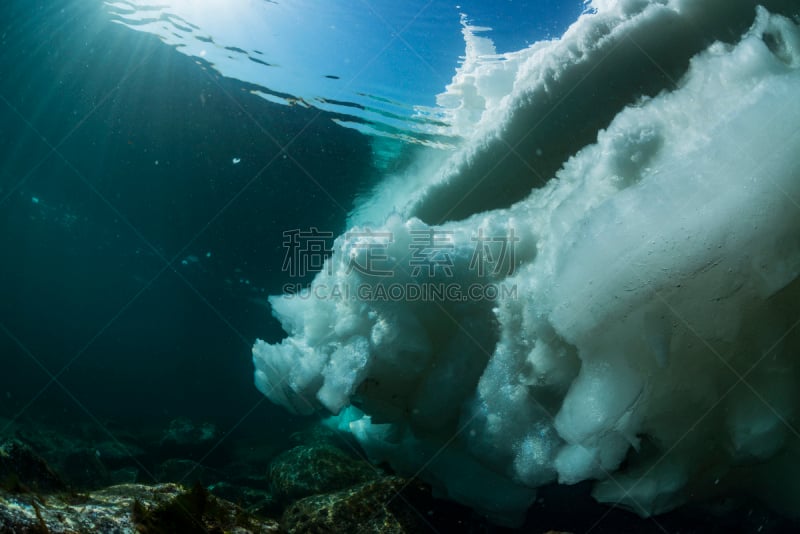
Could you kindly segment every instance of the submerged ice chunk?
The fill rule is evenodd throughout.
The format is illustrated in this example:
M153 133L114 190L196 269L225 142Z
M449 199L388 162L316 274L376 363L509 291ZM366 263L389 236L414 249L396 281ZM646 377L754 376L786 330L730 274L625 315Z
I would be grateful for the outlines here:
M596 480L594 496L646 515L666 511L693 496L704 498L735 487L728 474L753 481L782 510L800 510L800 482L768 490L771 475L790 466L800 446L786 433L798 423L800 360L800 211L800 29L797 22L741 0L692 2L680 0L621 2L601 1L557 42L535 45L504 65L500 85L512 87L507 97L484 98L480 112L460 113L460 121L477 121L472 137L449 160L425 159L415 166L417 189L398 197L397 180L388 180L368 211L398 209L379 229L392 239L379 243L390 273L384 284L419 284L428 279L405 263L416 232L447 232L452 271L446 281L464 289L477 281L515 290L510 298L418 300L332 297L321 298L273 297L269 302L289 337L274 346L258 340L253 349L257 386L273 401L303 415L322 409L335 413L376 461L389 461L398 471L423 476L443 495L476 508L502 523L518 521L542 484ZM622 94L634 103L620 110L594 142L566 156L555 176L514 204L433 227L412 215L435 188L435 197L456 205L475 177L471 171L451 181L442 178L460 169L492 164L502 124L526 119L527 95L547 90L554 57L578 57L585 61L622 61L591 56L598 41L621 38L622 29L669 31L671 21L701 13L703 23L724 23L728 8L756 15L736 44L712 43L701 53L671 59L688 62L688 72L669 89L645 99ZM336 241L330 269L317 275L307 296L321 288L369 283L362 273L346 268L349 259L361 260L374 237L354 243L343 236ZM482 279L470 268L477 236L514 236L515 258ZM539 156L522 151L519 172ZM501 76L495 63L473 75ZM563 62L559 76L572 76L573 63Z

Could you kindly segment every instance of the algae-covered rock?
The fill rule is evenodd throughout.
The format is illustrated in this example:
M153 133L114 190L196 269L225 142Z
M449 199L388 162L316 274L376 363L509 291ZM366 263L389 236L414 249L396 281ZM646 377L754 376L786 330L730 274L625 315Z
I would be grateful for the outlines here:
M13 495L0 489L0 532L36 533L45 532L53 534L95 533L99 532L160 534L165 533L180 533L235 532L240 534L278 532L277 524L273 521L254 518L232 503L211 495L199 486L189 490L173 483L151 486L127 484L111 487L84 495L60 494L43 497L30 493Z
M340 449L328 444L299 445L279 455L272 463L270 469L270 485L276 499L286 502L313 495L335 491L368 481L379 475L375 467L365 461L354 458Z
M61 479L40 456L27 445L18 439L7 439L0 442L0 486L11 491L31 491L46 493L65 490L65 484Z
M271 517L276 517L280 515L281 510L273 495L269 491L262 489L234 484L222 481L211 485L206 488L216 496L234 503L248 511L260 516Z
M281 520L281 526L290 532L299 532L313 534L348 532L390 534L407 534L431 531L431 527L420 512L410 503L417 501L419 495L426 496L426 490L417 483L399 477L391 476L369 482L341 491L325 495L316 495L299 500L287 508Z

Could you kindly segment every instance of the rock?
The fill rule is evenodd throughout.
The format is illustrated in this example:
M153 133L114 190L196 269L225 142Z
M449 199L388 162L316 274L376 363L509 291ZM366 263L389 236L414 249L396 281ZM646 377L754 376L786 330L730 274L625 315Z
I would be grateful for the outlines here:
M426 490L415 482L410 483L401 477L390 476L362 484L346 490L324 495L316 495L299 500L287 508L281 519L281 526L290 532L302 532L307 534L345 532L368 532L384 534L407 534L432 531L430 524L424 519L422 514L408 503L419 500L415 494L420 493L425 497Z
M146 534L165 533L183 533L234 532L242 534L249 532L277 532L277 523L258 520L250 516L239 507L227 501L213 496L199 484L187 491L183 492L167 501L158 503L153 506L147 506L140 501L135 501L132 510L132 518L136 525L138 531Z
M246 507L257 501L263 500L267 498L271 498L271 494L267 491L237 485L223 481L208 486L207 489L213 494L219 497L235 503L241 506Z
M275 458L270 467L270 485L275 498L283 502L290 502L303 497L340 490L373 479L380 474L372 465L365 461L353 458L340 449L327 444L313 444L294 447Z
M134 485L115 486L85 495L53 495L43 499L32 494L12 495L0 489L0 532L47 532L53 534L107 532L158 534L163 533L181 533L234 532L239 534L279 532L277 522L254 518L232 503L213 496L199 486L189 490L174 484L162 484L157 486Z
M267 517L280 515L281 510L272 494L268 491L252 487L238 485L227 482L220 482L207 487L207 489L216 496L232 502L254 514Z
M49 493L66 490L66 486L62 480L36 452L22 441L15 439L8 439L0 442L0 486L10 491L32 491L40 493Z

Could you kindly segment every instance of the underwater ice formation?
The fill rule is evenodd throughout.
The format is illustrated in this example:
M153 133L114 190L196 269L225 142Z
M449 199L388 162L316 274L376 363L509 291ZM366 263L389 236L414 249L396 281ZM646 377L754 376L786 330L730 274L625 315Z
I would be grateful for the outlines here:
M289 336L274 346L258 340L253 349L257 387L273 401L301 414L327 409L375 458L428 480L440 493L508 524L519 520L541 485L595 480L594 496L649 516L686 502L734 490L753 492L785 512L800 510L797 419L800 337L800 7L795 2L697 1L595 0L563 37L498 59L468 57L440 102L451 109L453 128L465 137L462 147L443 160L432 158L389 180L354 214L354 225L376 221L378 214L395 211L367 235L364 225L337 239L329 270L319 273L305 297L273 296L270 304ZM371 246L379 246L394 273L378 285L431 282L428 273L407 267L415 236L431 230L446 236L451 264L432 277L465 289L478 282L516 291L502 299L392 300L331 295L330 289L377 283L349 263L366 261ZM514 258L479 275L475 269L476 236L514 236ZM490 50L490 43L465 29L472 50ZM630 67L653 62L643 73Z

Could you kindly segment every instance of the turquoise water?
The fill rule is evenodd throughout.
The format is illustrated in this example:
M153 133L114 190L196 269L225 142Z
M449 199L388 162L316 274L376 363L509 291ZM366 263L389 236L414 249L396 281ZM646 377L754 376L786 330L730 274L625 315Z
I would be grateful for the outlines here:
M583 7L558 8L515 3L504 10L464 4L460 10L447 3L365 3L357 9L342 4L243 2L176 2L174 8L152 8L144 2L3 2L0 101L0 211L2 215L0 295L2 353L14 364L14 373L3 373L0 398L3 414L52 413L55 405L75 417L111 415L243 414L262 397L252 387L250 349L254 338L279 339L283 333L271 320L265 297L282 290L285 230L316 227L339 235L358 195L378 183L389 168L403 165L418 144L432 138L414 115L414 105L432 108L464 52L460 13L472 6L476 24L503 26L497 45L512 51L537 37L560 31ZM392 135L369 136L336 121L371 125ZM290 97L303 98L306 104L286 105ZM256 70L236 72L240 64L255 66ZM222 21L210 31L198 25ZM154 21L146 29L134 21ZM191 51L174 44L192 43Z

